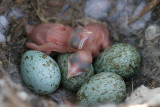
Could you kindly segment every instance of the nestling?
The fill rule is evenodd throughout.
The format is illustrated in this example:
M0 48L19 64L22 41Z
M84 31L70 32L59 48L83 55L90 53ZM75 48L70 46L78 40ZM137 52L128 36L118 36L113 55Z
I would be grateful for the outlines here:
M62 25L64 24L51 23L49 24L41 24L37 26L35 26L27 25L25 30L30 41L31 39L32 43L28 43L26 44L28 48L30 48L34 50L45 52L49 54L53 51L60 52L60 53L64 53L69 52L67 46L67 40L72 30L72 28L68 26Z
M92 56L90 52L85 50L81 50L79 51L78 51L72 54L69 59L68 66L68 78L72 77L73 76L79 75L85 72L88 72L92 63Z

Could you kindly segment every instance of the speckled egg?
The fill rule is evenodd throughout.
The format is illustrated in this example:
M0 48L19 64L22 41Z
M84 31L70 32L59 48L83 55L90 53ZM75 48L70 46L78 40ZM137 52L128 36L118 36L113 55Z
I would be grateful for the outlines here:
M124 80L118 75L114 73L108 72L104 72L97 74L89 79L90 80L85 83L78 91L76 95L77 95L77 102L78 104L95 105L109 103L118 103L122 102L126 95L126 86Z
M136 72L140 65L140 61L141 61L139 52L132 46L130 45L119 43L120 44L116 44L111 46L104 51L98 56L94 62L94 68L97 73L104 72L104 71L109 72L111 72L116 73L124 78L130 77L131 76Z
M59 65L61 73L62 78L61 82L63 87L64 87L69 90L73 91L77 91L87 80L90 80L88 79L94 75L94 73L93 67L91 64L90 70L87 72L80 75L75 76L68 79L67 77L68 73L68 64L69 56L72 54L68 53L65 53L67 54L59 54L57 58L57 64Z
M59 68L56 62L49 56L41 52L37 51L31 51L33 50L25 52L21 59L20 67L22 78L24 82L28 87L31 90L41 95L44 95L49 94L55 91L58 87L60 83L61 79L60 69Z

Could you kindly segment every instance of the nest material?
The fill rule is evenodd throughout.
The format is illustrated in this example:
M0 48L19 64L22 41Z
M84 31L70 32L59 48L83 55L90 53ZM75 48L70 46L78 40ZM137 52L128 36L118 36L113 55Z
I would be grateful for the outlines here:
M29 24L36 25L42 23L56 22L60 23L67 24L73 27L80 25L85 25L90 22L97 22L101 20L98 20L84 17L84 14L82 10L85 4L85 0L81 0L81 2L73 2L70 0L65 1L63 0L56 1L58 0L34 0L36 1L28 0L14 0L16 1L8 0L2 0L0 3L0 14L3 14L9 18L10 23L6 38L7 38L7 42L5 44L1 44L0 55L0 100L0 105L4 107L36 107L34 106L43 107L51 107L62 106L66 107L68 105L58 104L54 102L65 103L63 98L67 98L74 99L74 95L72 96L71 92L64 89L59 89L51 95L47 96L39 96L31 92L27 89L23 83L19 74L19 65L20 59L23 53L27 50L25 46L27 39L24 32L24 25ZM135 97L129 97L123 104L115 105L117 104L108 104L103 106L108 107L120 107L124 106L129 107L128 104L146 104L146 107L149 105L154 106L160 105L156 99L159 99L160 95L158 94L160 89L155 87L160 87L159 83L160 81L159 77L160 73L159 71L160 67L159 60L159 40L160 40L158 36L155 37L158 38L151 41L147 41L143 35L135 35L126 37L127 36L120 35L114 30L114 26L110 23L108 23L111 34L111 43L113 44L119 42L128 43L134 46L139 49L143 60L141 68L137 74L130 79L126 80L127 89L128 97L137 87L138 89L131 95ZM152 17L156 20L154 23L159 23L159 20L154 13L157 13L157 9L160 13L160 6L156 4L158 4L159 0L154 0L155 2L148 2L148 7L141 13L129 22L131 23L136 20L148 10L153 9L153 13ZM18 9L18 11L21 16L16 16L16 14L9 16L9 13L14 10ZM65 10L66 4L70 4L69 9ZM157 88L152 90L140 85L144 85L150 88ZM67 14L71 14L70 17L66 18ZM70 103L68 106L77 106ZM145 91L147 93L138 93ZM136 97L135 94L140 95ZM145 32L142 30L142 34ZM140 98L139 96L144 96ZM153 94L149 94L153 92Z

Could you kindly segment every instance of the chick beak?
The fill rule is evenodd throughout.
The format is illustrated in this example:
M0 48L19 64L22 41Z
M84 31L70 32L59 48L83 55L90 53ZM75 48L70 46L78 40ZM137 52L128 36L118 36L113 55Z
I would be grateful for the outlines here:
M86 30L88 29L83 29L83 32L80 34L82 35L82 39L80 40L79 47L77 48L82 49L84 44L84 43L89 37L93 32Z
M77 75L81 74L80 70L79 69L78 65L71 65L69 62L68 67L68 74L67 78L70 78Z

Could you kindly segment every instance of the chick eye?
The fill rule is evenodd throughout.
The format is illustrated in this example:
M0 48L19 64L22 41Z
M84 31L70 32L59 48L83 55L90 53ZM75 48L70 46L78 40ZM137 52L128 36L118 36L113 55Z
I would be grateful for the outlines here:
M75 36L71 38L70 42L70 46L75 49L77 49L79 45L80 41L80 38Z
M83 31L83 29L81 28L75 28L74 31L76 33Z
M80 69L85 72L86 71L88 71L90 69L90 65L92 64L86 63L82 63Z
M71 63L74 64L72 63L77 63L79 60L77 53L73 53L71 59Z

